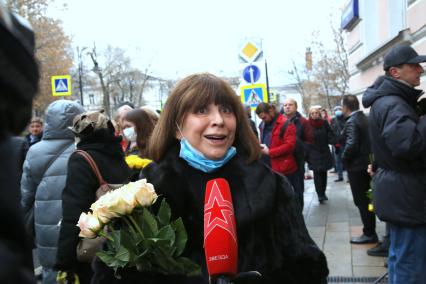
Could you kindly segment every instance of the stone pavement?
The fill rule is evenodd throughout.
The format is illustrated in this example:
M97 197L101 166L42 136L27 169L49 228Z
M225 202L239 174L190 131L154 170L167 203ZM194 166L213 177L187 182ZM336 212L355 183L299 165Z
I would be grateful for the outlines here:
M328 184L326 193L329 199L322 204L319 204L312 179L305 181L305 190L304 199L305 205L303 214L305 218L305 221L311 236L326 255L330 272L330 279L329 283L373 283L375 278L378 278L386 272L384 265L385 258L381 257L371 257L366 254L367 249L371 248L375 244L357 245L350 244L350 236L357 236L362 234L362 225L359 213L353 202L352 194L351 193L349 183L345 182L333 182L337 178L336 174L328 173ZM377 232L380 240L385 233L385 224L377 219ZM342 278L343 280L337 281L336 278ZM357 281L350 279L360 278ZM368 280L359 280L363 278Z

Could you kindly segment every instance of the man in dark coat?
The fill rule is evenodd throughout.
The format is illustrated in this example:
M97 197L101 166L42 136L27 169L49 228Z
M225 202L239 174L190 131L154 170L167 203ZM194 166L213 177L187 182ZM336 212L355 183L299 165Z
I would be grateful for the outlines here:
M258 136L259 138L259 134L255 123L252 119L251 112L252 110L250 106L248 105L246 105L245 108L246 114L247 114L250 126L257 138Z
M424 71L419 62L426 62L426 56L419 56L415 50L407 45L400 45L391 49L384 59L384 68L386 76L379 77L373 85L367 89L363 97L363 106L371 107L369 118L370 136L374 155L378 168L373 180L374 192L374 206L376 213L380 219L389 223L390 231L390 243L388 265L390 283L424 283L426 276L425 270L426 264L426 157L426 117L418 115L416 111L417 101L422 94L421 90L415 89L420 83L420 77Z
M350 242L356 244L377 243L378 239L375 229L376 225L375 214L368 210L369 200L367 193L370 187L370 177L367 171L369 162L370 148L370 142L368 130L368 121L363 112L359 110L359 102L356 96L352 95L345 95L342 100L342 109L343 113L346 118L346 122L344 130L343 130L346 140L342 155L342 160L347 170L350 185L354 202L359 211L363 225L363 234L358 237L353 237Z
M42 119L38 117L33 117L35 118L32 118L28 127L29 132L25 137L27 141L29 147L41 141L43 134L43 123Z
M0 2L0 122L0 228L0 283L35 283L31 251L31 245L25 230L22 213L19 204L19 173L20 153L11 137L20 134L27 124L31 116L32 102L38 88L39 71L34 56L34 34L28 22L23 19L8 12Z
M333 110L335 114L331 121L331 127L336 137L336 143L333 147L335 167L335 170L339 177L334 182L339 182L343 181L343 173L342 154L342 150L345 145L345 138L342 134L343 129L345 125L345 121L342 110L342 106L335 106Z
M293 153L296 160L298 170L288 178L293 187L301 205L302 211L304 206L304 188L305 158L308 145L313 144L313 136L312 129L310 125L308 120L301 115L297 110L297 103L293 98L289 98L284 101L283 108L285 116L295 125L296 129L296 147Z

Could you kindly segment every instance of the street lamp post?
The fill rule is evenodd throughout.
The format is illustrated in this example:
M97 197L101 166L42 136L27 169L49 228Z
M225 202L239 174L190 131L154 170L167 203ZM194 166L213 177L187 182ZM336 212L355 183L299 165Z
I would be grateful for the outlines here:
M84 106L83 95L83 86L82 79L83 67L82 56L82 52L86 49L88 48L84 47L80 50L78 46L77 47L78 65L79 86L80 93L81 105Z
M97 47L94 47L92 52L89 53L93 62L94 66L92 70L93 71L99 76L100 81L103 93L103 104L106 112L109 117L111 115L110 110L110 100L109 91L107 87L104 82L103 75L102 71L97 61L96 48Z

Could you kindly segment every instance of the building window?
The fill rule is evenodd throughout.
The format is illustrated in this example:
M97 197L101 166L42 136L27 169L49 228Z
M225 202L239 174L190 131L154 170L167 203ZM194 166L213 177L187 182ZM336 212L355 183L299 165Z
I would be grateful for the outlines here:
M407 7L416 2L418 0L407 0Z
M378 5L378 1L369 1L365 0L361 6L362 8L361 17L363 20L363 31L364 55L368 55L375 49L379 46L380 42L379 33L379 28Z
M95 104L94 95L93 94L89 94L89 102L92 106L93 105Z
M405 20L406 11L406 7L404 1L389 1L388 4L389 13L388 11L389 34L389 38L392 38L398 35L400 31L405 29L406 25Z

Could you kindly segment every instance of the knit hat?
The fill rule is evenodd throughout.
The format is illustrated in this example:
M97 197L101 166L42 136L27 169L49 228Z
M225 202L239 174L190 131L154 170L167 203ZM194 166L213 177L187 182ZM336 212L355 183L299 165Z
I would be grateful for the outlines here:
M333 113L334 112L338 110L342 110L342 108L339 104L337 107L336 105L333 109Z

